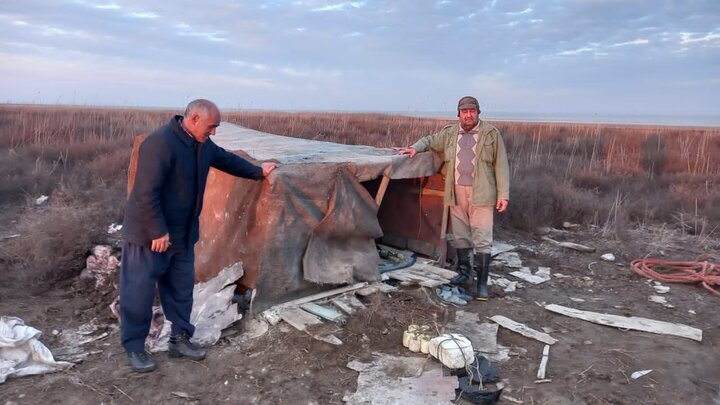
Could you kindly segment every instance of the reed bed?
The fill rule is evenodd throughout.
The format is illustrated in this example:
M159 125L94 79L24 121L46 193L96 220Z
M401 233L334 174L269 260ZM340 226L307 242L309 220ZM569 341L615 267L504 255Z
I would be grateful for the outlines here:
M720 220L720 128L711 128L549 123L493 122L503 135L511 165L511 203L508 213L499 220L503 226L530 231L540 226L558 226L566 221L598 226L608 235L617 235L630 227L661 224L705 239L718 236ZM0 221L6 228L15 227L22 236L0 249L0 261L46 270L44 278L53 279L81 268L85 253L91 244L102 240L105 226L122 220L127 170L133 137L163 124L181 111L82 107L2 105L0 109L0 204L6 207L24 206L24 211L17 223L12 225L11 210L5 209ZM436 132L451 121L438 119L380 114L258 112L254 111L229 111L222 114L224 120L266 132L309 139L384 147L409 145L422 136ZM32 202L41 195L50 195L50 201L39 208ZM28 253L27 242L37 247Z

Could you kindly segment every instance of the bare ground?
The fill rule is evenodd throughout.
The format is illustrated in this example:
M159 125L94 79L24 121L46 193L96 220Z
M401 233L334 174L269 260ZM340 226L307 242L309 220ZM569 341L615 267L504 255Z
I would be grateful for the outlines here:
M494 297L488 303L473 302L461 309L478 314L478 323L493 315L502 315L539 330L546 326L559 342L551 347L547 383L534 384L543 344L501 328L497 342L520 353L497 365L508 385L505 394L529 404L720 404L720 299L697 286L673 284L666 296L673 309L647 300L655 293L649 282L630 271L629 261L646 256L685 261L694 260L697 256L718 251L718 242L683 237L659 229L628 231L620 238L603 238L600 230L586 230L553 236L597 247L597 253L581 253L552 246L527 234L500 230L496 238L515 245L525 265L534 269L541 265L570 277L556 278L537 286L526 285L512 294L493 289ZM345 343L338 347L317 340L280 322L261 337L240 344L236 335L224 338L209 350L208 358L202 362L171 359L165 354L155 356L160 369L147 375L138 375L129 369L115 329L108 327L108 338L88 344L87 350L101 350L67 372L11 379L0 386L0 404L101 403L135 404L148 403L180 404L195 403L272 404L340 404L346 394L356 391L358 373L346 367L351 360L370 361L374 352L406 356L426 356L410 352L401 345L402 332L409 323L452 318L456 308L439 306L416 286L407 286L392 294L379 294L363 299L368 309L354 316L335 334ZM39 293L28 293L18 277L7 277L0 285L0 314L17 316L44 332L41 340L53 350L60 344L51 331L75 328L95 317L100 325L114 322L107 308L113 294L102 295L77 282L60 283ZM643 317L686 324L703 330L703 342L597 325L551 313L537 304L554 303L585 310ZM601 261L598 255L611 251L618 257L617 263ZM634 381L629 375L642 369L653 369L651 373ZM4 263L4 276L15 271Z

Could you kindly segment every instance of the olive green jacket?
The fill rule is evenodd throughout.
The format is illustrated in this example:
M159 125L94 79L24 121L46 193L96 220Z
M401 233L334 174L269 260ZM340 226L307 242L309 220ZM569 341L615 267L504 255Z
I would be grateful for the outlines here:
M509 167L505 147L499 130L486 122L480 121L478 139L476 150L475 173L473 182L472 205L495 205L498 199L509 199ZM424 137L411 146L417 151L421 152L432 150L443 155L446 169L444 205L456 205L454 189L455 179L456 151L459 127L459 123L446 126L438 133Z

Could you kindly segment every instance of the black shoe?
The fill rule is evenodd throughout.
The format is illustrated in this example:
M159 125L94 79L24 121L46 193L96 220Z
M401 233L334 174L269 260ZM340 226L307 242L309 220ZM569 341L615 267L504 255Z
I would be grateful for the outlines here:
M203 349L190 342L190 338L187 333L184 331L178 335L170 337L169 346L169 357L186 357L196 361L203 360L206 356L206 350Z
M133 370L139 373L145 373L150 372L156 369L156 365L152 358L148 353L143 350L138 352L127 352L128 361Z

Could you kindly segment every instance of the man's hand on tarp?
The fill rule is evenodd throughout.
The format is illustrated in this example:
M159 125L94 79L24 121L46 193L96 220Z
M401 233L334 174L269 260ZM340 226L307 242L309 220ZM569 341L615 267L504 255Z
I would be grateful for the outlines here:
M261 167L263 172L263 176L266 177L276 168L279 166L274 162L265 162L261 164Z
M407 147L409 148L392 148L396 150L396 154L399 155L403 155L407 154L411 158L413 158L416 154L417 152L418 151L411 147Z

